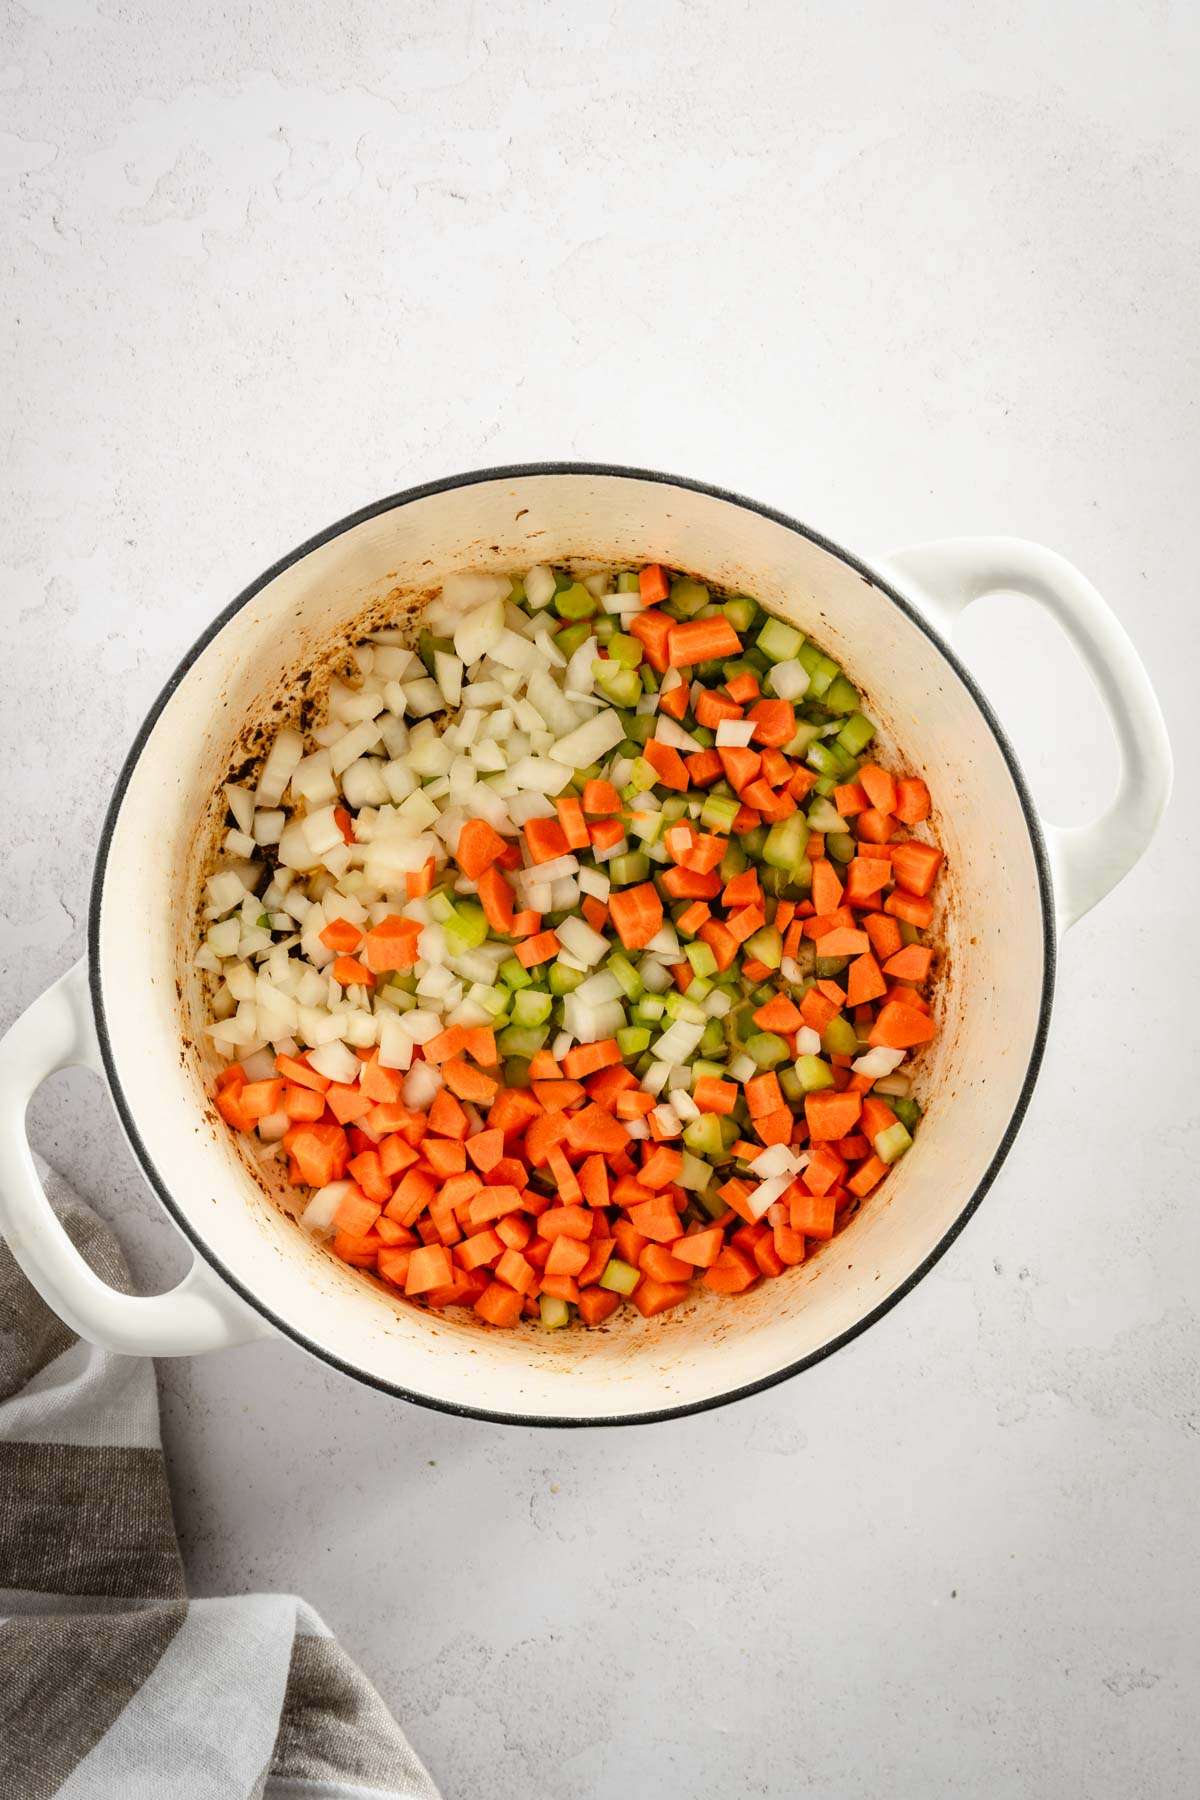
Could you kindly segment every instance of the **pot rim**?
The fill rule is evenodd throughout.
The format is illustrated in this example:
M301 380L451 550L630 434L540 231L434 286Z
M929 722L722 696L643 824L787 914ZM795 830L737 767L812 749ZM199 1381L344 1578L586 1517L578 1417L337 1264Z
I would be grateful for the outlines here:
M470 470L406 488L355 511L322 530L270 566L221 611L184 654L149 709L120 768L106 811L95 858L87 921L88 978L100 1050L113 1101L126 1136L151 1188L192 1247L236 1294L284 1335L327 1365L379 1391L441 1413L498 1424L565 1429L658 1423L711 1411L769 1389L818 1364L861 1335L908 1295L949 1249L992 1186L1022 1124L1042 1062L1053 1001L1057 948L1050 866L1039 818L1016 754L990 704L967 668L917 609L861 559L789 515L721 486L659 471L602 462L543 461ZM163 710L209 643L269 582L313 552L366 521L433 495L494 481L546 476L594 476L630 479L683 489L731 504L781 525L842 561L894 604L922 633L952 668L985 719L1011 776L1032 842L1041 908L1044 963L1037 1027L1016 1105L988 1167L949 1228L922 1261L893 1292L844 1331L804 1357L754 1381L704 1399L633 1413L582 1417L502 1412L448 1401L404 1387L355 1367L277 1315L216 1257L176 1203L144 1144L118 1072L107 1025L100 972L100 914L107 864L117 820L136 765Z

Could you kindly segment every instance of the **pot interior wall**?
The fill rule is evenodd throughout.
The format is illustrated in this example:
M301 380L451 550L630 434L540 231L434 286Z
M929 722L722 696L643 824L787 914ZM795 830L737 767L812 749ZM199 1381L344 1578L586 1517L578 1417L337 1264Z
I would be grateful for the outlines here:
M641 477L565 472L490 478L386 509L315 548L265 583L199 653L163 708L130 775L107 859L100 920L100 967L105 1016L117 1077L146 1156L190 1233L225 1272L293 1333L362 1374L444 1403L532 1416L609 1417L686 1406L767 1378L837 1340L903 1285L954 1227L997 1153L1019 1100L1036 1040L1043 981L1043 921L1031 838L1011 775L987 722L953 668L920 628L857 571L793 529L722 498ZM815 636L847 668L883 729L883 746L927 778L939 809L932 823L950 858L940 929L947 950L940 1039L923 1060L919 1090L929 1109L913 1150L850 1227L802 1268L734 1303L703 1294L679 1312L645 1323L630 1310L601 1332L490 1332L459 1311L437 1317L406 1306L337 1262L288 1218L206 1106L201 991L188 963L215 789L239 758L248 721L278 721L277 699L294 706L298 671L315 671L365 611L391 594L386 611L428 593L451 568L515 568L574 557L621 565L656 559L756 597Z

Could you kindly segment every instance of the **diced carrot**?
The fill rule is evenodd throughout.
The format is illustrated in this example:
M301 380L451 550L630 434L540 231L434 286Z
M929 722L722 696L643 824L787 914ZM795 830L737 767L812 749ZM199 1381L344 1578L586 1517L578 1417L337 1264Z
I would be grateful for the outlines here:
M853 1007L879 998L886 990L886 984L875 958L867 952L858 956L851 964L847 973L847 1003Z
M589 825L589 839L594 850L600 852L614 849L625 837L624 826L618 818L602 817Z
M689 689L686 682L682 682L670 689L660 689L658 700L658 711L677 721L682 720L688 710L689 700Z
M505 849L505 841L488 822L480 818L470 818L462 825L454 856L464 875L476 882L485 869L493 865Z
M318 1188L344 1176L349 1154L349 1144L344 1130L337 1123L318 1123L294 1125L285 1135L282 1142L298 1168L298 1179L305 1185Z
M461 1099L485 1106L489 1104L498 1091L499 1083L479 1069L473 1067L460 1058L456 1057L442 1065L443 1080L452 1093Z
M717 963L718 970L722 971L732 966L737 954L737 941L724 924L717 920L710 920L701 926L698 935L701 941L707 944L712 951Z
M520 1089L501 1088L487 1114L487 1125L500 1130L506 1139L519 1134L531 1120L537 1118L542 1110L539 1103L531 1093Z
M811 895L816 915L833 914L842 905L843 886L830 861L824 856L812 862Z
M773 1072L769 1071L751 1078L745 1084L746 1101L752 1118L765 1115L785 1105L778 1078Z
M380 922L364 937L361 947L362 961L376 974L411 968L416 960L417 941L423 928L420 921L407 919L392 913Z
M928 978L933 953L930 947L914 943L904 946L884 964L884 973L895 980L919 982Z
M762 894L756 869L753 866L731 877L726 883L722 892L722 903L728 909L738 909L751 905L761 904Z
M414 1225L438 1191L436 1180L415 1166L403 1174L385 1209L388 1217L408 1226Z
M334 981L343 987L355 984L371 987L375 986L375 974L362 961L347 955L341 955L336 957L330 967L330 973Z
M370 1198L356 1185L350 1188L339 1203L333 1219L334 1229L351 1236L364 1237L373 1227L381 1211L381 1203Z
M873 899L890 881L892 873L891 858L856 855L848 865L846 874L845 897L848 904L859 905L870 903L879 904Z
M546 930L517 944L514 952L524 968L530 968L547 961L557 955L560 947L557 935L554 930Z
M442 1136L461 1138L466 1136L468 1121L464 1110L452 1094L442 1089L435 1096L428 1113L428 1125L430 1130Z
M685 758L685 764L692 787L703 787L716 780L722 773L722 767L719 755L715 748L709 748L692 754Z
M533 1168L543 1166L547 1161L549 1149L555 1144L565 1140L568 1133L569 1115L557 1111L543 1113L528 1125L524 1141L526 1159Z
M581 1079L622 1061L622 1054L615 1038L610 1038L598 1042L578 1045L568 1051L563 1061L563 1067L567 1076L573 1079Z
M797 1031L804 1023L803 1015L785 993L778 993L756 1009L753 1015L754 1020L763 1032L790 1033Z
M668 1248L674 1258L693 1268L707 1269L717 1261L724 1244L724 1234L718 1225L700 1230L678 1239L669 1244Z
M889 895L885 903L885 911L894 917L921 929L927 929L932 921L934 908L932 900L898 889Z
M537 1227L538 1235L551 1240L562 1234L584 1241L590 1239L592 1228L592 1215L588 1208L578 1204L552 1206L539 1217Z
M743 716L743 707L731 697L710 689L702 689L694 709L696 721L700 726L713 730L723 721L740 720Z
M405 1293L411 1296L421 1294L431 1289L450 1283L453 1278L451 1259L446 1248L440 1244L423 1246L411 1252L405 1284Z
M736 656L741 652L741 642L731 622L722 614L709 618L691 620L681 624L672 623L668 633L668 659L671 667L685 667L700 662Z
M567 1138L573 1149L579 1152L607 1154L624 1149L628 1142L627 1133L617 1120L599 1104L592 1103L579 1112L567 1117Z
M930 893L944 859L943 852L935 846L914 839L893 845L891 858L893 871L898 885L909 893L924 897Z
M883 813L874 808L868 808L858 815L855 822L857 834L862 841L878 844L887 843L894 833L896 822L893 815Z
M468 1203L468 1213L470 1225L475 1228L490 1224L508 1214L526 1210L526 1204L521 1190L511 1185L483 1185Z
M644 606L654 606L668 597L670 589L669 578L665 569L660 564L650 564L639 571L638 581L639 587L639 596Z
M727 1246L708 1269L702 1278L704 1285L714 1292L722 1294L734 1294L742 1292L751 1286L758 1277L758 1269L741 1250Z
M512 1211L499 1218L494 1227L495 1233L504 1246L521 1250L526 1250L533 1235L533 1221L520 1212Z
M711 909L705 902L697 900L690 903L679 916L676 922L678 930L688 936L695 936L701 927L711 916Z
M669 634L675 622L667 614L651 608L633 616L629 624L629 632L643 644L646 659L657 672L664 673L668 666L668 644Z
M577 1304L579 1318L589 1327L601 1324L617 1310L621 1303L622 1295L594 1285L594 1287L580 1288Z
M871 944L873 952L877 960L884 960L895 954L902 946L903 941L899 927L894 917L882 914L869 914L862 920Z
M429 894L432 890L437 863L431 854L419 870L406 872L405 879L406 899L411 900L421 898Z
M339 917L330 920L319 934L321 942L330 950L341 953L354 951L362 940L364 934L361 928L348 919Z
M464 1050L466 1041L465 1028L460 1025L454 1025L444 1029L426 1042L423 1047L424 1060L431 1064L437 1065L449 1060Z
M820 1141L812 1146L809 1162L804 1173L804 1184L814 1195L824 1195L840 1184L846 1176L846 1165L831 1143L827 1141ZM794 1216L792 1222L795 1229L807 1229L797 1224Z
M545 1266L546 1272L552 1275L562 1275L578 1277L591 1261L590 1243L584 1242L565 1233L560 1233L552 1242Z
M726 853L726 845L723 839L713 835L703 833L697 836L691 848L682 860L687 868L697 873L707 874L715 870L723 860Z
M741 705L747 704L760 693L760 685L757 675L748 671L737 676L726 684L726 692Z
M496 1262L503 1253L505 1246L496 1229L489 1227L471 1236L455 1247L455 1258L461 1267L470 1271Z
M733 789L739 792L758 775L761 765L761 752L747 748L726 746L718 748L717 754L728 782Z
M837 810L843 818L851 818L867 809L869 802L865 791L857 781L835 786L832 793L832 800Z
M827 1240L833 1236L836 1208L836 1201L832 1194L819 1195L795 1192L790 1202L790 1224L793 1231L822 1240Z
M659 1281L645 1274L631 1296L634 1305L644 1318L650 1318L678 1305L687 1298L689 1291L689 1282L676 1283Z
M893 811L900 822L909 825L921 822L929 817L931 809L930 793L926 783L919 777L903 777L896 782L896 799Z
M257 1121L281 1110L284 1082L280 1077L242 1083L238 1091L240 1104L245 1114L252 1120Z
M504 1327L514 1327L519 1320L522 1312L522 1295L498 1281L492 1281L474 1303L474 1311L490 1325Z
M882 1007L868 1038L869 1045L898 1049L907 1049L931 1041L937 1030L931 1018L914 1006L890 1000Z
M390 1245L385 1242L385 1246L378 1253L377 1264L380 1275L396 1286L403 1287L406 1282L407 1274L412 1252L411 1248L398 1245Z
M796 729L794 709L789 701L781 699L761 699L751 708L749 716L755 723L754 739L758 744L780 748L795 736Z
M685 791L689 785L689 777L683 760L678 751L652 736L642 747L642 756L655 772L658 783L676 791Z
M737 1099L737 1087L735 1083L711 1076L704 1076L696 1078L691 1096L699 1110L725 1116L733 1112Z
M781 1263L787 1266L795 1266L805 1261L806 1245L804 1235L792 1227L789 1222L780 1222L773 1227L773 1240L775 1251Z
M814 986L802 997L799 1010L806 1025L819 1033L823 1033L840 1008Z
M514 917L514 896L512 887L499 867L491 866L483 871L477 880L478 895L489 927L492 931L501 935L510 935Z
M590 841L581 803L578 797L569 795L556 800L555 804L558 818L568 849L574 850L587 848Z
M435 1174L443 1178L464 1172L466 1167L466 1149L462 1140L438 1138L427 1136L422 1145L422 1154Z
M701 872L688 867L676 865L662 869L659 879L665 891L674 899L695 899L710 900L716 898L721 889L720 879L715 870ZM610 897L610 905L615 895Z
M683 1165L682 1154L677 1150L661 1144L650 1151L639 1171L639 1180L646 1189L656 1190L678 1181Z
M543 1108L548 1111L565 1112L584 1098L585 1090L579 1081L560 1078L556 1080L537 1080L532 1083L532 1090Z
M857 1092L839 1092L829 1088L805 1095L805 1117L813 1141L844 1138L852 1131L860 1116L862 1102Z
M582 809L585 814L594 817L617 815L621 809L620 795L615 787L606 780L593 778L587 781L584 786L582 796Z
M314 1121L321 1118L325 1109L325 1102L322 1094L295 1084L288 1083L284 1085L282 1097L282 1109L292 1121Z
M870 941L865 930L836 927L819 939L819 954L824 957L860 956L866 954L870 948Z
M891 774L876 764L869 762L860 765L857 779L867 795L871 808L885 815L895 813L897 798L896 782Z
M564 830L556 818L536 817L529 819L523 827L523 834L532 862L538 864L553 861L567 854L568 846Z
M662 903L657 890L650 881L631 888L615 889L609 895L609 905L613 923L626 949L643 949L662 927L663 919Z

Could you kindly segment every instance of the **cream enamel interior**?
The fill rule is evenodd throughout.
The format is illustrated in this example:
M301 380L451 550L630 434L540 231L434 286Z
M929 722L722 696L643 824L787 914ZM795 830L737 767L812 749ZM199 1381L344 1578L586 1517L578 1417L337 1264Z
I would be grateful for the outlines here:
M264 585L205 646L168 699L137 760L119 808L105 870L99 922L99 978L115 1073L146 1155L197 1244L286 1329L360 1374L443 1404L532 1417L606 1419L696 1404L771 1377L841 1337L908 1280L956 1223L997 1153L1018 1103L1038 1032L1044 958L1043 912L1031 835L1012 776L986 719L951 664L900 608L833 552L733 500L638 476L566 471L490 478L399 503L313 549ZM575 557L623 565L658 559L749 594L814 635L863 690L891 748L929 780L951 875L940 928L948 955L940 1039L923 1064L920 1091L929 1108L914 1149L850 1227L802 1268L734 1303L702 1295L677 1312L646 1323L628 1309L605 1331L487 1331L459 1311L436 1316L408 1307L333 1259L275 1205L205 1101L204 1075L214 1064L191 1049L203 1021L198 982L187 970L211 796L235 759L242 727L269 710L283 670L314 664L351 630L366 608L394 589L417 595L455 567L508 569Z

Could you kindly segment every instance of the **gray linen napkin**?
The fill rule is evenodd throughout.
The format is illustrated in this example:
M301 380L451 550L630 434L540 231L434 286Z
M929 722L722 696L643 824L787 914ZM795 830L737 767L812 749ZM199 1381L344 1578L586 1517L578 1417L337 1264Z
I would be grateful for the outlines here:
M0 1242L0 1787L6 1800L165 1800L381 1800L438 1800L437 1790L380 1697L310 1608L296 1597L262 1594L188 1601L161 1445L153 1365L148 1360L115 1356L80 1340L43 1304ZM49 1195L74 1242L99 1274L128 1292L129 1273L113 1236L60 1178L40 1167Z

